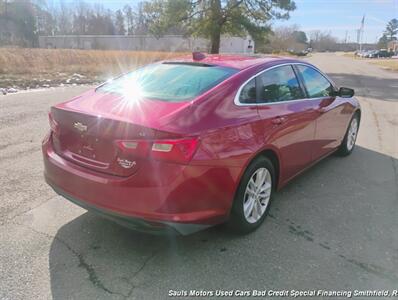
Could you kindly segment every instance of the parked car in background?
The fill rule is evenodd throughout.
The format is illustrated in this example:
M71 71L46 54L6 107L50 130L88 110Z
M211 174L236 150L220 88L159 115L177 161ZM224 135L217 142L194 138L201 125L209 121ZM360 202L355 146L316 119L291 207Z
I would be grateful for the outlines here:
M300 56L306 56L309 52L307 50L303 50L289 49L288 52L293 55Z
M377 57L378 53L378 50L370 50L372 51L368 51L364 57L369 58L373 58Z
M352 89L336 86L331 79L314 66L299 60L273 57L259 58L240 56L205 55L196 53L192 57L165 61L146 66L104 84L66 102L53 106L49 115L50 130L42 145L46 181L58 193L74 203L129 227L150 232L171 231L187 234L224 222L239 232L247 233L257 228L266 218L274 193L303 171L318 161L336 151L341 155L348 155L353 151L361 117L360 107Z
M355 52L356 55L360 57L366 57L366 55L367 55L369 51L365 50L359 50Z
M395 54L385 49L381 49L379 50L366 50L358 51L354 52L355 55L364 58L388 58L393 56Z
M392 57L394 53L389 51L386 49L380 49L379 51L378 49L377 55L376 53L377 57L382 58L387 58Z

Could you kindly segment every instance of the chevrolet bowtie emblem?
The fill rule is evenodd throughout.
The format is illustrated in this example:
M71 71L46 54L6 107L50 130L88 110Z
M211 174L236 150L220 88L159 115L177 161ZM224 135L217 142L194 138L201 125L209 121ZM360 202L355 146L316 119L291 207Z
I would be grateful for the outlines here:
M78 131L83 132L87 131L87 125L85 125L79 122L75 122L73 125L73 127L77 129Z

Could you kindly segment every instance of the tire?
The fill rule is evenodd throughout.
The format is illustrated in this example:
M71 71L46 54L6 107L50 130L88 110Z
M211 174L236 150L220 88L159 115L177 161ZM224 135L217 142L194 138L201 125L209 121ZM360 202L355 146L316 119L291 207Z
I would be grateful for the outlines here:
M269 159L265 157L258 157L248 166L242 178L233 203L229 220L228 225L234 232L244 234L251 232L258 228L267 216L269 211L273 193L275 188L275 170L273 165ZM263 184L256 185L256 181L257 179L259 184L265 175ZM257 189L259 185L261 189ZM247 212L245 215L245 207Z
M338 149L337 154L341 156L346 156L352 153L353 149L355 148L355 144L358 133L360 121L359 114L355 113L352 118L350 122L343 140L341 144ZM356 123L356 128L355 135L352 131L352 126L355 126Z

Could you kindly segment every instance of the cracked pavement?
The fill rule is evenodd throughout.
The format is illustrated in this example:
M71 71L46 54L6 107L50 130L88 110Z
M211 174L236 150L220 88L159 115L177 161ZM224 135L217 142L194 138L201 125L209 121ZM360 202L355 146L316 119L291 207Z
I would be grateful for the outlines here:
M44 182L42 175L41 141L48 129L47 112L50 106L83 92L87 87L58 88L0 96L0 299L165 299L169 290L264 289L397 289L398 275L398 95L396 91L398 73L389 72L361 61L325 52L306 58L325 71L340 84L355 88L363 109L362 121L356 149L352 155L346 158L331 156L304 173L276 195L269 217L257 231L247 236L234 236L220 226L186 237L154 236L137 233L87 212L56 195Z

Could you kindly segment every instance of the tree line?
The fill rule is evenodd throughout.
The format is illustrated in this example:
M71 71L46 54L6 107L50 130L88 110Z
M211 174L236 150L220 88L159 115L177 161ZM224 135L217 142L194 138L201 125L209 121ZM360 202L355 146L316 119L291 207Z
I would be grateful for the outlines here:
M176 34L203 37L210 40L210 52L217 53L220 46L220 38L222 34L229 34L237 36L245 36L248 32L256 42L256 51L267 52L292 49L299 50L308 47L320 50L336 50L337 39L328 32L314 31L309 33L309 37L296 26L271 28L270 24L272 20L289 18L289 13L297 8L293 0L144 0L133 6L127 4L114 11L106 8L100 4L90 4L82 0L71 1L67 0L51 1L43 0L0 0L0 46L7 44L15 44L32 47L38 45L38 35L144 35L149 34L158 37L167 34ZM393 19L387 25L386 30L379 42L379 47L385 47L389 41L396 39L398 24L397 19Z
M258 42L264 41L271 31L270 21L276 19L289 19L289 13L296 8L294 1L290 0L145 0L134 6L127 5L115 11L105 8L100 4L89 4L81 0L70 1L22 0L0 0L0 43L5 34L1 35L8 28L9 35L18 33L20 37L19 41L29 46L35 46L39 35L112 35L116 34L125 35L150 34L158 37L167 34L176 34L189 35L208 38L211 43L211 53L217 53L220 46L220 38L222 34L244 35L248 33Z

